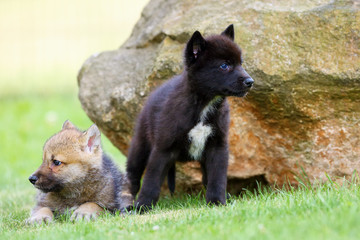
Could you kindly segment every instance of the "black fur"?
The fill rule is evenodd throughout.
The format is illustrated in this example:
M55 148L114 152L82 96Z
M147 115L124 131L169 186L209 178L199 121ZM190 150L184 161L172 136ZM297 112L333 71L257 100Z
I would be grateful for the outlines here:
M173 195L175 190L175 185L176 169L175 164L173 165L169 168L168 173L167 179L169 191L170 191L171 195Z
M130 148L127 164L127 172L131 186L131 194L135 197L140 188L140 180L146 167L142 188L135 204L137 208L149 208L158 201L161 184L167 174L170 191L175 189L175 161L184 161L195 160L195 155L189 153L190 147L193 140L188 133L199 123L211 127L211 133L206 140L204 149L196 160L200 162L203 174L203 184L207 188L206 201L213 204L225 204L226 200L227 169L228 165L228 147L229 107L225 96L244 96L252 86L253 81L242 67L241 49L234 43L234 30L231 24L222 34L203 38L198 31L194 32L185 49L185 69L183 73L173 78L161 86L151 94L144 108L139 116ZM205 116L203 111L211 102L212 110Z

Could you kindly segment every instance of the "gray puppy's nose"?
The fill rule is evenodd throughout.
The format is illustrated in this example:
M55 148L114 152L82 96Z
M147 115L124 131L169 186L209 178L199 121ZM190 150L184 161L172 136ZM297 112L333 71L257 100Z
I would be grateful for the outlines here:
M35 184L38 179L38 177L34 175L32 175L29 177L29 181L33 184Z
M255 81L251 78L247 78L244 80L244 84L249 88L252 87L252 86L254 82Z

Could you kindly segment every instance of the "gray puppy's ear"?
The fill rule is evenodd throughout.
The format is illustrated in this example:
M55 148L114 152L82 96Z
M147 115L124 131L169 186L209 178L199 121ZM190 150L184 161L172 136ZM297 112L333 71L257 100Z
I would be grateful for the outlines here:
M101 135L100 131L96 125L94 123L90 128L83 133L83 137L85 141L85 151L89 153L92 153L101 147Z
M233 42L234 40L234 28L233 24L229 25L221 34L221 35L226 36L232 40Z
M62 126L62 130L67 129L77 129L77 127L72 123L68 120L66 120L63 124Z

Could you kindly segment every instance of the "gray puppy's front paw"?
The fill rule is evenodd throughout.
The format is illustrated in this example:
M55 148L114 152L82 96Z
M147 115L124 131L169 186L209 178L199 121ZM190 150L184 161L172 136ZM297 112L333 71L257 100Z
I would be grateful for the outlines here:
M86 221L95 220L103 210L100 206L95 203L90 202L82 204L77 210L75 210L70 219L72 221L79 221L83 220Z
M52 222L53 220L53 214L50 208L45 207L41 207L43 208L40 208L36 211L32 213L31 217L26 220L26 224L30 225L43 224L43 223L47 224Z
M53 217L48 215L43 215L40 214L32 216L26 220L26 224L31 225L35 225L48 224L52 222L53 221Z

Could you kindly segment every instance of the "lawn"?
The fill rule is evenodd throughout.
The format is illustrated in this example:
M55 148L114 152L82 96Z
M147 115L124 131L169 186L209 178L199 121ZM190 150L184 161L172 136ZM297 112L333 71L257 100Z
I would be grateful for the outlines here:
M76 74L82 63L89 55L98 51L117 48L128 36L146 1L140 0L129 2L113 0L105 1L92 0L64 1L59 2L44 0L31 1L19 0L1 0L0 5L0 93L0 239L103 239L107 238L126 239L316 239L360 239L360 232L357 228L360 224L360 191L357 178L340 186L331 181L313 186L305 184L296 189L275 189L266 188L257 193L244 190L244 195L230 197L226 207L211 207L206 205L203 193L192 195L177 193L175 197L162 196L159 203L152 212L141 215L129 215L125 216L106 214L102 216L95 222L71 223L68 216L63 216L50 225L34 226L26 226L25 220L34 204L35 190L27 180L28 176L41 164L43 143L52 135L61 129L62 124L67 118L83 130L92 124L82 109L77 96ZM119 165L120 169L124 169L125 157L103 136L103 147Z
M107 238L130 239L267 239L359 239L358 225L360 224L359 203L360 190L356 179L341 186L331 182L313 187L301 184L300 188L287 190L266 188L254 193L245 191L243 195L230 197L226 207L213 207L207 206L201 193L191 196L184 194L179 194L175 197L163 196L157 206L152 212L142 215L130 215L124 216L107 214L100 217L97 221L88 223L84 222L76 223L69 222L69 216L60 217L53 224L40 226L27 226L24 222L33 203L32 199L34 191L26 180L16 176L17 181L13 183L9 180L9 186L1 189L0 223L1 221L0 239L102 239ZM15 166L10 169L20 169L22 166Z

